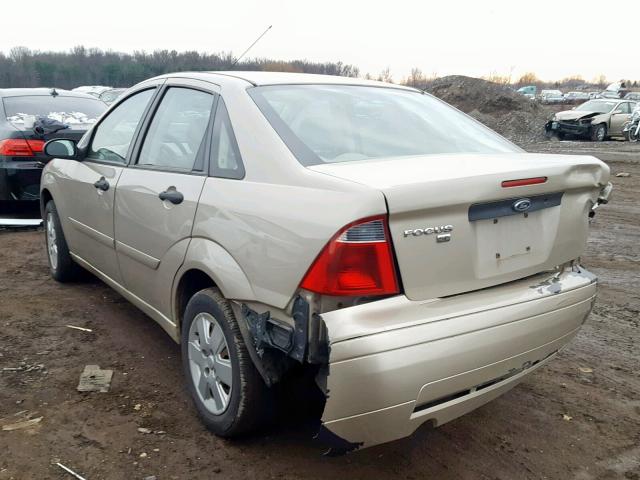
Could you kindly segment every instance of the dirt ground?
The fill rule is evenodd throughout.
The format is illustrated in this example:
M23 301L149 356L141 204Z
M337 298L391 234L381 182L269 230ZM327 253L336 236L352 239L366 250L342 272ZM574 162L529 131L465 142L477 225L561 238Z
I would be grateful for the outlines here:
M58 461L89 479L198 479L391 478L414 479L640 479L640 192L640 146L614 142L597 145L586 142L549 142L527 146L529 150L594 154L608 161L613 173L629 172L629 178L613 177L614 198L595 218L584 264L600 276L601 285L599 299L592 316L575 341L552 362L506 395L474 412L434 430L423 428L409 438L336 458L322 457L320 447L311 440L314 430L310 418L301 415L272 429L237 442L223 441L209 434L199 422L183 387L177 345L152 321L97 279L73 285L59 285L48 277L42 232L0 232L0 423L5 426L20 420L43 418L30 428L0 432L0 479L58 479L73 478L53 464ZM77 393L76 388L81 371L88 363L115 370L110 393ZM89 332L66 328L67 324L93 329ZM138 428L149 428L153 433L139 433Z

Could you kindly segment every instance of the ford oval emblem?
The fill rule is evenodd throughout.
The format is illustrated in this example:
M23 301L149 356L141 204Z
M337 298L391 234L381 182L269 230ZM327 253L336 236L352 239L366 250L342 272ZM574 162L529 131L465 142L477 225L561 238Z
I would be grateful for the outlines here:
M519 212L525 212L529 210L531 208L532 204L530 199L526 198L522 198L522 199L517 200L513 203L512 208L514 211Z

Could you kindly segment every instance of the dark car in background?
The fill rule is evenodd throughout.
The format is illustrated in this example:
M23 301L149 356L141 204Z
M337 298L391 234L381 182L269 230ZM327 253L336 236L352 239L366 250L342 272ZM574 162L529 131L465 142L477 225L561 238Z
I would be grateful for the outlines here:
M590 96L588 92L576 91L572 91L564 94L564 103L569 104L577 104L582 103L589 100Z
M44 143L50 139L63 137L79 140L85 132L101 115L107 108L106 104L92 95L48 88L26 88L24 89L0 89L0 209L5 213L30 201L37 206L41 173L46 157L43 152Z

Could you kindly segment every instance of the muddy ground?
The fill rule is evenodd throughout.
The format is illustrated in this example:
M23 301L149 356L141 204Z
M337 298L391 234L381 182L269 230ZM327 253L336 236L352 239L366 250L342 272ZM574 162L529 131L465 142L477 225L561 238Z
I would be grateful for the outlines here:
M595 154L608 161L613 173L628 172L630 177L614 178L614 200L596 216L584 264L598 274L602 285L595 311L575 341L552 362L503 397L436 430L422 429L410 438L336 458L322 457L320 448L311 439L313 427L310 417L298 414L295 419L241 441L223 441L209 434L200 424L182 385L178 347L148 318L98 280L70 285L56 284L48 275L41 231L0 233L0 425L42 417L40 422L29 428L0 432L0 479L72 479L52 463L59 461L89 479L196 479L391 478L414 479L640 479L640 182L640 146L613 141L599 145L586 142L551 142L529 145L528 150ZM87 363L115 370L110 393L77 393L78 376ZM65 328L67 324L93 329L87 332ZM153 433L140 433L137 428L149 428Z

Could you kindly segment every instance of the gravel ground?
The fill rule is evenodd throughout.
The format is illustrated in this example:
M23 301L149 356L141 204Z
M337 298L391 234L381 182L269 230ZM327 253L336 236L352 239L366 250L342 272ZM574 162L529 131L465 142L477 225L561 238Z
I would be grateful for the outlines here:
M0 432L0 479L72 479L54 464L57 460L89 479L143 479L152 475L159 479L345 478L460 479L640 479L640 362L638 333L640 318L640 146L613 142L596 145L584 142L551 142L529 145L528 150L594 154L609 162L613 173L628 172L630 177L614 178L614 201L601 209L593 223L591 239L583 263L600 276L601 284L599 299L592 316L575 341L552 362L503 397L436 430L422 429L409 438L337 458L325 458L311 437L314 432L310 416L300 412L271 429L240 441L223 441L209 434L199 422L182 385L178 347L148 318L99 281L60 286L48 277L42 232L1 232L0 299L0 423L5 428L16 421L43 418L28 428ZM110 393L77 393L76 388L81 371L88 363L115 370ZM88 332L66 328L67 323L93 330Z

